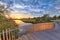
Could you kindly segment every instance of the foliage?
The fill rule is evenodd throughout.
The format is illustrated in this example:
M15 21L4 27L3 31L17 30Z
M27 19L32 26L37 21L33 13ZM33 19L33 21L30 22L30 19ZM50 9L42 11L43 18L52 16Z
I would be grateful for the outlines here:
M60 19L60 15L59 14L58 19Z
M42 23L42 22L54 22L54 20L60 19L60 15L58 17L55 15L56 16L50 17L48 14L43 15L42 17L26 18L25 19L23 18L23 19L21 19L23 21L28 23ZM52 21L53 20L53 21Z
M0 5L0 30L4 30L10 28L11 29L17 27L17 24L12 19L7 19L4 14L5 14L4 12L6 11L9 11L7 9L11 9L9 8L11 4L12 5L13 2L12 1L10 1L10 4L8 4L6 9L4 5ZM7 12L6 14L8 14ZM9 5L9 6L8 6Z
M17 25L12 19L8 19L3 15L0 14L0 30L10 29L9 28L11 29L17 27Z

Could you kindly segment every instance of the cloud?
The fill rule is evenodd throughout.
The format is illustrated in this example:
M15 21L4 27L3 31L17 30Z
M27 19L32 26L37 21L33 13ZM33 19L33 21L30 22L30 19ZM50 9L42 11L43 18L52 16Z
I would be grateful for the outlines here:
M60 10L60 5L59 7L54 7L58 10Z
M14 5L10 8L19 9L29 9L30 7L30 5L24 5L16 4L12 4Z
M4 2L1 2L0 0L0 5L8 5Z
M35 9L31 8L28 10L35 12L40 12L40 9Z
M14 19L26 18L32 17L30 18L34 17L34 16L30 14L26 14L22 12L19 12L15 10L14 12L13 10L10 14L10 17Z
M39 13L38 15L42 14L49 13L50 10L50 13L57 13L57 11L59 11L60 10L60 7L59 6L60 6L60 0L18 0L19 2L15 1L15 3L14 6L12 7L14 9L25 13L28 13L29 14L29 13L33 15L35 15L36 14L37 15L37 13ZM40 12L42 9L43 13ZM32 14L32 13L35 13L35 14ZM56 11L56 10L58 10ZM25 15L25 14L24 14ZM52 15L52 14L51 15Z
M30 0L24 0L22 1L28 2Z
M0 5L3 5L3 2L0 1Z
M13 8L19 8L23 9L28 6L18 5L20 4L14 4Z

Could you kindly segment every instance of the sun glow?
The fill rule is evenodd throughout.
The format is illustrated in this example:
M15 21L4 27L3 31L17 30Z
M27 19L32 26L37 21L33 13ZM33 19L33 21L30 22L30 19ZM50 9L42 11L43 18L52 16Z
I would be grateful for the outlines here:
M16 11L14 11L12 12L8 15L6 13L5 17L6 15L6 18L18 19L16 20L15 21L14 19L15 23L20 24L21 23L25 23L23 22L20 20L18 20L19 19L24 18L30 18L28 17L33 18L33 16L28 14L21 13Z
M32 18L34 16L23 14L10 14L10 17L14 19L16 19L27 18L31 17Z
M15 20L14 19L15 23L19 24L23 23L25 23L20 20Z

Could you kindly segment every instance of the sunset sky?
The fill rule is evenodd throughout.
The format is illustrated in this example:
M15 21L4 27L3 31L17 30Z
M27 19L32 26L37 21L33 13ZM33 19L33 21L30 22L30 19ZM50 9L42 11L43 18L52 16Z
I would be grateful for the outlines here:
M11 8L20 12L22 12L26 14L30 14L34 16L42 16L42 15L47 13L48 14L51 16L56 15L60 15L60 0L14 0L13 6L11 6ZM2 0L5 4L6 2L6 5L9 4L9 0Z

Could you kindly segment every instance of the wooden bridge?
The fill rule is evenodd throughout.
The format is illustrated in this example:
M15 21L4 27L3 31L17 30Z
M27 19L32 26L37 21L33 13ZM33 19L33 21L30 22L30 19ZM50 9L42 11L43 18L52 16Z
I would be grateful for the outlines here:
M45 30L39 30L38 29L39 28L40 29L42 28L40 26L40 28L37 26L37 28L34 28L33 27L34 31L23 35L21 37L20 36L18 40L60 40L60 22L55 22L54 25L55 26L51 29L47 29L47 31L44 27L43 29ZM48 25L46 24L42 26L45 27L45 25ZM50 24L49 23L50 26L49 27L52 25ZM35 29L37 29L36 31ZM36 26L36 25L35 24L35 26Z
M0 40L16 40L18 36L18 28L14 29L10 29L2 30L0 33Z
M59 22L56 22L56 23L42 23L42 24L35 24L31 28L29 25L30 29L28 31L26 30L24 31L22 30L22 32L20 31L17 33L17 30L19 30L19 28L16 29L12 29L10 30L11 29L3 30L0 32L0 40L60 40L60 26L59 26L60 24ZM47 28L47 25L49 29L46 29ZM41 28L42 26L43 28ZM44 24L44 25L43 25ZM23 28L22 29L23 29Z

